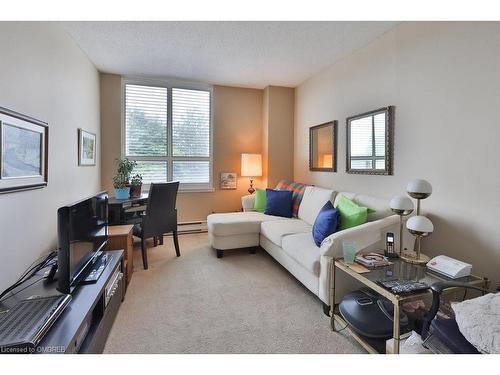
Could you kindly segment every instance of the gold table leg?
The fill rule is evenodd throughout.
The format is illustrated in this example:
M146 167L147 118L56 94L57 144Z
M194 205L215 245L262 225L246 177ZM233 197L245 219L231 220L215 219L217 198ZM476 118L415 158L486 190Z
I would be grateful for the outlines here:
M399 354L400 344L400 307L399 300L397 303L393 303L394 307L393 324L393 337L394 341L393 345L393 354Z
M330 315L331 323L330 321L332 331L335 331L335 317L334 319L335 308L335 258L332 257L332 259L330 262Z

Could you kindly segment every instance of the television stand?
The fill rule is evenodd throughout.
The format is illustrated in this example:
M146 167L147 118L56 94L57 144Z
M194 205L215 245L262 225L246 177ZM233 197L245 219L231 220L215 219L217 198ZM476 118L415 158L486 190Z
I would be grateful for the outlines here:
M36 348L34 353L102 353L108 336L124 296L123 259L123 250L106 251L108 256L107 263L100 277L95 283L79 285L72 294L72 300ZM18 302L31 296L48 296L60 293L56 290L56 282L43 281L33 285L5 301L0 307L10 308Z

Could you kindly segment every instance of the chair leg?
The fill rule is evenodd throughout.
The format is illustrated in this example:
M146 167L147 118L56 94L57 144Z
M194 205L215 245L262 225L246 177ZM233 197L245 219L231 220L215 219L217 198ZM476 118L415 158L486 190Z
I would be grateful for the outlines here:
M251 247L249 252L251 253L249 254L256 254L257 250L257 247Z
M174 230L173 233L173 237L175 249L177 257L180 257L180 252L178 240L178 234L177 230Z
M157 245L157 238L155 235L153 238L153 246L156 247Z
M217 258L222 258L223 256L223 250L217 249L216 248Z
M143 266L146 271L148 269L147 252L146 240L145 238L141 238L141 246L142 254Z
M159 236L159 244L162 245L164 244L164 239L163 234Z

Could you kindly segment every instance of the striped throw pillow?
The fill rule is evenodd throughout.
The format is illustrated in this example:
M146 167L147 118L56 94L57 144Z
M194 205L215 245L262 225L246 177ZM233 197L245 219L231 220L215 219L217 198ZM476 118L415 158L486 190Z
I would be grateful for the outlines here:
M276 190L285 190L292 191L292 206L293 204L292 211L293 217L298 217L298 212L300 204L304 194L305 189L308 185L296 182L284 180L282 180L277 183Z

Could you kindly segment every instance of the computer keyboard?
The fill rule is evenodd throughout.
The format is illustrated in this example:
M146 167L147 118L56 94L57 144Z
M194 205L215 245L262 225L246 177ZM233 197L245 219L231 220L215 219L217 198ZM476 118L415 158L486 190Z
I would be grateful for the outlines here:
M425 290L426 290L430 287L427 284L420 282L409 280L391 279L393 280L379 280L378 283L393 293L398 294L407 294Z
M0 314L0 352L5 353L28 353L35 348L54 323L71 300L71 295L58 295L46 297L37 297L21 301L9 310Z

